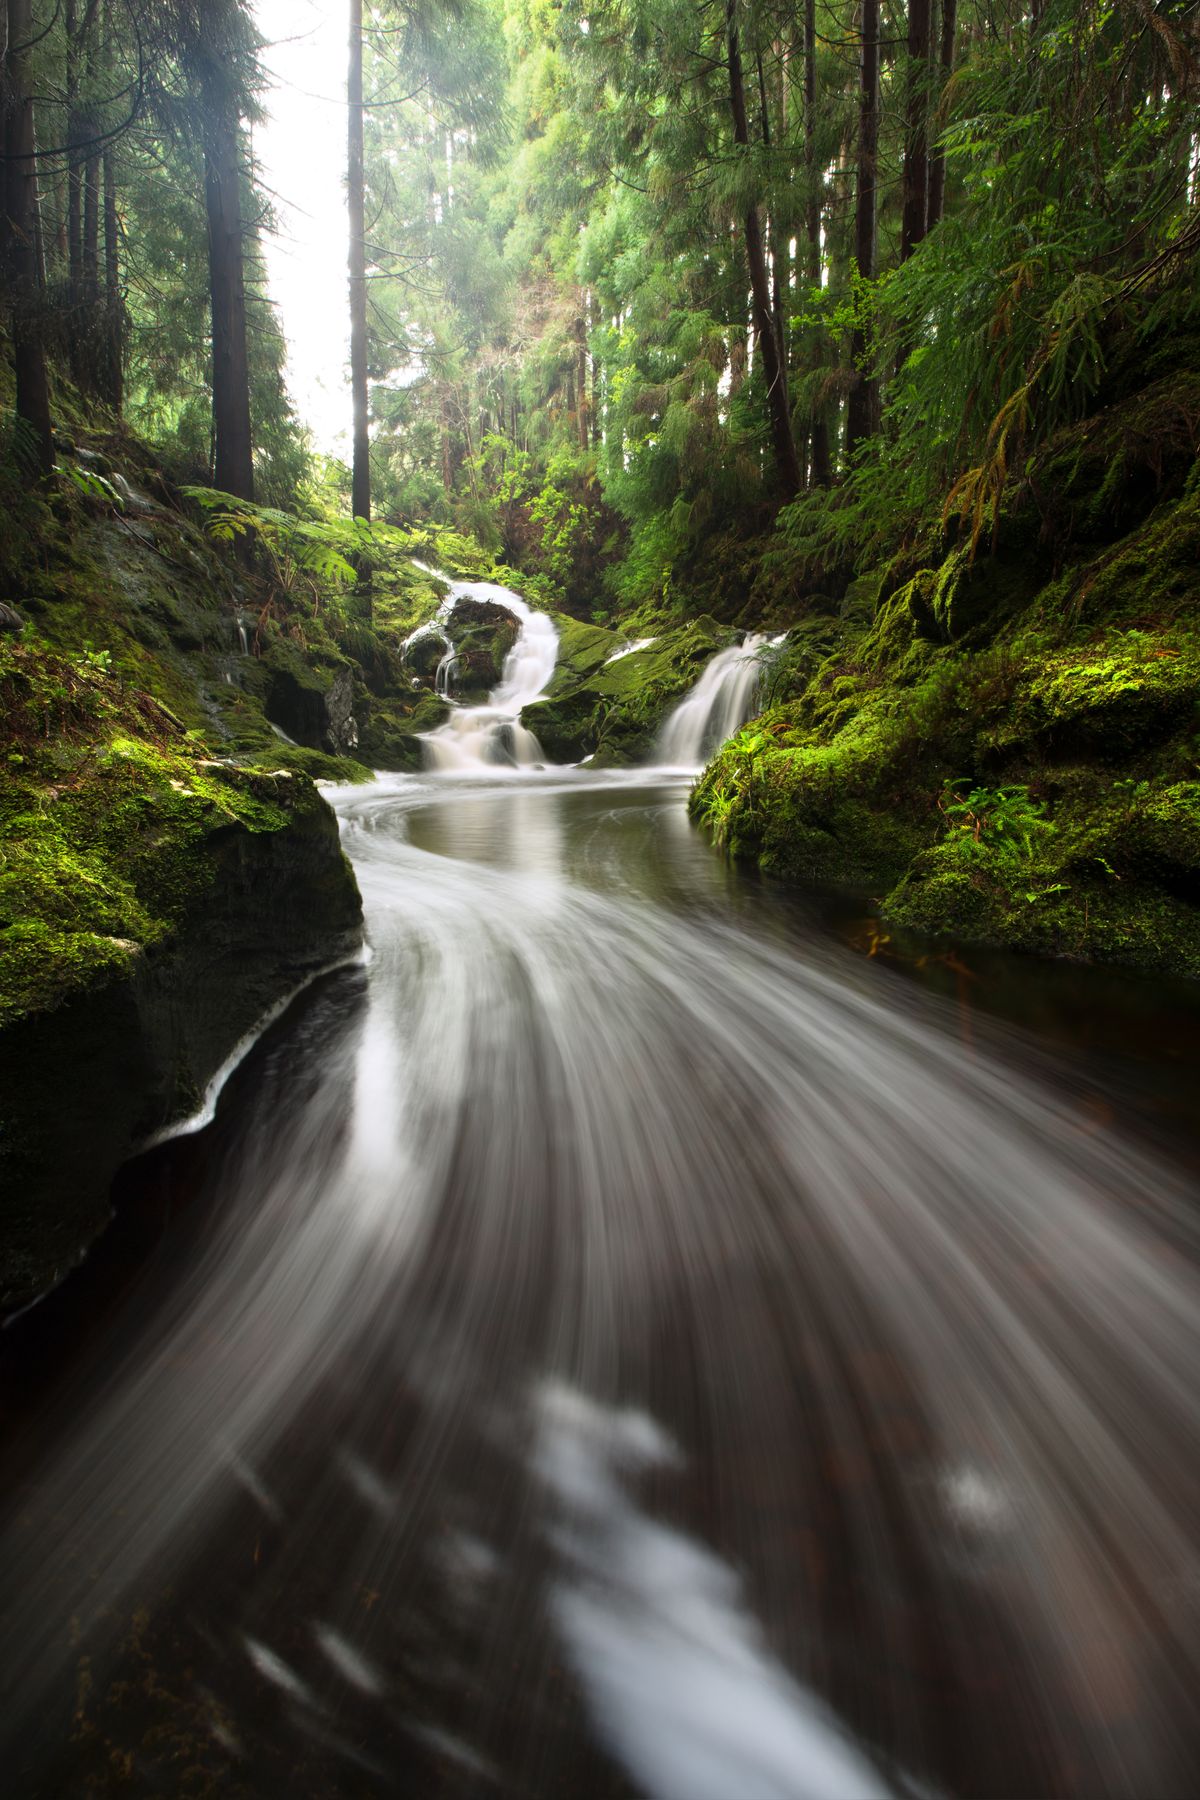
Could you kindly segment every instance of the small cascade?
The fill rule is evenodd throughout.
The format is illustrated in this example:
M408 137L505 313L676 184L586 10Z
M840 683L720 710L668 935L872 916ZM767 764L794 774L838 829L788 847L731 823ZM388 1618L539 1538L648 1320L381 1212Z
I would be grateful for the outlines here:
M481 707L459 706L441 727L423 736L428 763L433 770L467 772L500 766L531 767L543 761L537 738L520 722L521 709L541 695L553 674L558 654L558 632L548 615L533 611L521 597L496 583L451 581L449 595L432 624L444 636L447 653L438 666L435 682L438 692L447 696L456 665L453 645L440 619L448 619L459 600L471 600L500 606L519 620L520 632L505 661L500 681Z
M694 688L665 721L657 743L655 761L668 766L698 768L753 715L762 668L761 653L764 648L782 642L784 635L749 634L741 644L730 646L712 658Z
M236 622L237 632L240 649L243 656L249 655L250 649L245 617L238 613Z
M451 699L451 687L458 670L458 658L453 648L449 648L439 661L435 674L435 692L441 697L447 700Z

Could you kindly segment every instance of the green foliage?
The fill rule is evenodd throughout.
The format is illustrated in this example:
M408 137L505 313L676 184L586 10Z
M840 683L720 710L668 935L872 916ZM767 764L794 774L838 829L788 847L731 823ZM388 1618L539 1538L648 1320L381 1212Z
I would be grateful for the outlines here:
M954 829L968 834L972 842L993 848L1005 861L1021 857L1028 861L1033 858L1036 835L1056 829L1045 816L1045 803L1032 798L1027 787L1013 784L996 788L952 782L946 784L938 805Z

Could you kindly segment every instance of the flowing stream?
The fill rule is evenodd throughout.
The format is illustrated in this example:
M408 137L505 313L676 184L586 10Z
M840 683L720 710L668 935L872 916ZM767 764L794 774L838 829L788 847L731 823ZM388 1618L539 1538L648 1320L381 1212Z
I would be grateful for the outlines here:
M4 1336L6 1510L0 1523L3 1766L11 1793L620 1797L666 1800L864 1800L891 1795L1187 1796L1197 1791L1197 1292L1195 1196L1178 1166L1121 1134L1120 1097L1064 1074L1042 1050L851 952L792 903L728 871L685 823L685 781L669 772L507 771L492 756L523 757L517 714L554 667L546 632L523 613L524 630L487 709L460 710L429 742L437 773L331 792L363 893L371 962L322 982L275 1025L231 1080L207 1129L156 1150L128 1172L118 1226L76 1278ZM686 763L705 740L691 716L668 753Z

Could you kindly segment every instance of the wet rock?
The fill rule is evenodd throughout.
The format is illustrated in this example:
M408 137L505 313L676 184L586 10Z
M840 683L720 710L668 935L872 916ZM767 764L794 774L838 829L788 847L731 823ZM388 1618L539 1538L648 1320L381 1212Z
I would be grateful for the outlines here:
M196 1108L209 1082L242 1037L276 1004L312 974L353 950L361 935L361 905L353 876L343 856L333 815L306 776L227 770L228 778L256 784L288 820L280 829L254 829L215 811L205 843L188 854L204 860L211 872L168 937L146 948L114 938L112 960L90 983L55 1005L25 1015L0 1032L0 1314L26 1303L64 1274L108 1220L108 1189L115 1171L146 1137Z

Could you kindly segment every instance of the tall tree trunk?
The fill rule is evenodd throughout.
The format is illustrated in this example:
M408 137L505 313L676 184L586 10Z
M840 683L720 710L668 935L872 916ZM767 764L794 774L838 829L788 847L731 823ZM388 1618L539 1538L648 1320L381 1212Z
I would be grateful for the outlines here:
M352 417L352 515L369 520L371 512L365 218L362 0L350 0L349 13L348 121L347 179L349 224L350 349Z
M879 94L879 0L861 0L861 58L860 111L855 228L855 257L861 278L873 281L876 275L877 207L876 203ZM857 325L852 335L852 355L857 373L847 403L846 460L876 428L878 409L877 383L863 369L868 349L862 327Z
M39 474L49 474L54 464L46 366L41 334L42 295L38 277L37 172L35 154L35 124L29 65L33 29L31 0L7 0L5 65L4 176L3 261L11 303L11 331L16 381L16 412L32 434L31 464Z
M65 21L66 68L65 77L68 203L67 210L68 278L70 299L73 306L78 301L82 276L82 192L79 144L82 134L78 110L78 30L75 0L66 0Z
M743 230L751 288L753 329L762 362L776 472L786 500L794 498L801 488L801 475L791 424L786 376L781 365L771 299L770 284L757 206L751 204L744 215ZM750 144L737 20L737 0L726 0L727 39L730 97L735 142L745 148Z
M211 300L214 449L214 481L217 488L247 500L253 500L253 469L239 156L239 120L235 98L221 78L218 64L203 84L204 120L203 139Z
M805 224L807 247L806 275L811 287L821 287L822 271L820 170L817 163L816 140L816 0L805 0L804 43L804 86ZM814 410L810 438L810 478L813 486L828 487L832 479L828 423L825 408L819 407Z
M106 149L103 158L104 237L105 253L105 292L104 315L105 363L104 399L119 416L123 409L123 373L124 325L119 263L119 224L114 153L111 148Z
M957 0L942 0L939 95L944 89L953 69L957 10ZM930 231L941 220L944 210L945 180L945 157L942 148L934 148L930 162L928 224Z
M83 249L82 266L83 294L88 310L87 331L92 332L94 310L99 297L100 169L101 158L98 152L93 152L85 159L83 179Z
M440 414L442 473L443 490L446 496L451 497L453 490L453 471L448 397L444 384L440 396Z
M929 212L928 122L930 85L931 0L908 0L908 62L906 74L906 136L903 173L903 201L900 261L905 261L927 233Z
M788 363L781 269L786 262L787 224L779 218L778 209L765 211L765 238L771 278L772 317L782 379L786 390ZM765 152L770 152L772 142L768 94L761 52L756 52L756 60L760 107L761 137Z

